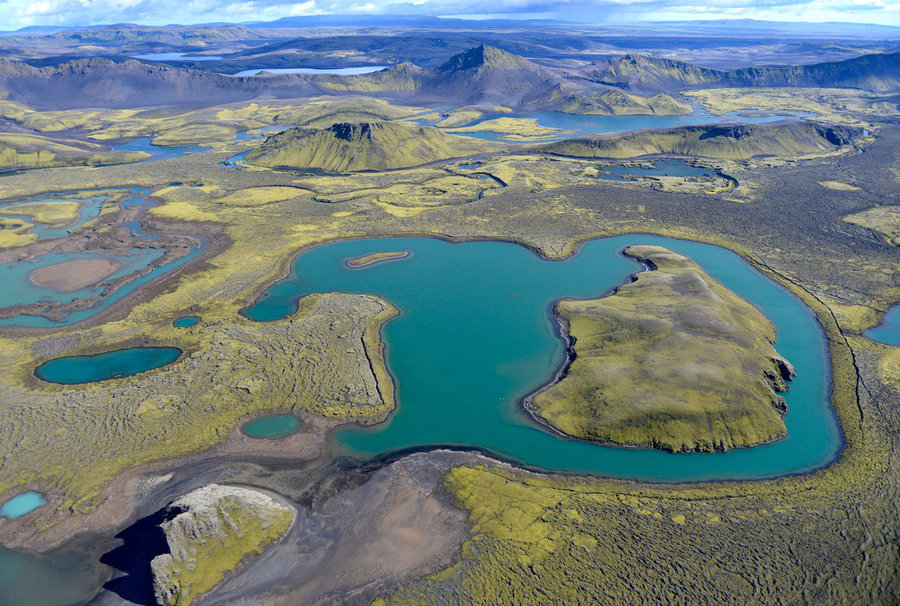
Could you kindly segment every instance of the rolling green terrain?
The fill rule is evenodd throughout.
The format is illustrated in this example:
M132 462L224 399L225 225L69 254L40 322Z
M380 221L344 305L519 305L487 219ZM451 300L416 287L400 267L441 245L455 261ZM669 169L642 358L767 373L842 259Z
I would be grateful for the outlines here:
M351 171L396 169L417 166L433 162L498 149L494 144L451 135L430 127L415 127L397 123L381 122L337 123L329 127L308 134L296 128L273 136L245 157L246 162L262 166L320 170L337 173Z
M636 280L619 288L615 294L599 300L559 302L555 308L572 341L572 359L558 382L535 395L527 407L557 430L576 438L623 445L650 446L676 452L725 450L768 442L787 435L781 416L787 411L783 399L775 393L786 389L794 370L773 350L774 327L758 310L714 280L688 258L659 247L631 245L624 253L645 263L653 270L636 275Z

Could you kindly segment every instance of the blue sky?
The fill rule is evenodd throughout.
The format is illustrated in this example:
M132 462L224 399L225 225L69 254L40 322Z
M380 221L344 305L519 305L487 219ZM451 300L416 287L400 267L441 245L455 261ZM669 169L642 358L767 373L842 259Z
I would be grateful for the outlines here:
M393 0L308 0L304 2L287 2L283 0L0 0L0 29L14 29L31 25L84 25L121 22L161 25L173 23L238 22L275 19L288 16L334 14L420 14L477 18L553 18L593 22L617 22L732 18L786 21L840 21L900 26L900 0L602 0L595 2L580 0L495 0L487 4L483 0L412 0L404 2ZM488 4L490 13L484 13Z

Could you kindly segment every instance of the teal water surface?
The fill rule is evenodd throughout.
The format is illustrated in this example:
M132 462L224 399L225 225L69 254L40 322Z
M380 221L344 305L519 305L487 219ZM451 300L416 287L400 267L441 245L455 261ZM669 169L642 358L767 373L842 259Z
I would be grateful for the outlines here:
M290 435L298 431L302 425L301 421L292 415L286 414L284 415L270 415L260 417L243 425L241 431L249 437L267 439L276 439Z
M173 321L173 326L179 328L189 328L194 326L200 322L201 320L200 316L193 315L189 315L178 318Z
M79 384L130 376L173 363L183 352L176 347L135 347L116 350L93 355L60 357L46 362L37 367L34 374L41 380L63 384Z
M256 321L276 320L295 312L297 299L307 294L338 291L382 295L402 312L384 326L387 363L395 379L398 408L385 423L369 427L348 427L332 434L338 447L358 456L375 457L403 451L444 447L476 448L532 468L659 481L680 481L763 478L807 471L830 463L837 455L843 442L829 401L830 371L824 336L812 312L799 299L749 266L732 252L710 245L652 236L629 236L590 241L573 257L563 262L543 260L522 246L499 242L449 243L433 239L380 239L337 242L311 249L296 258L290 276L269 288L244 314ZM789 437L776 443L722 453L673 454L652 449L607 447L558 437L533 422L519 408L521 398L548 382L564 360L564 345L549 311L553 302L562 297L593 298L622 283L642 266L618 253L629 244L658 244L694 258L714 277L757 306L772 320L778 331L777 350L796 366L798 375L785 395L790 410L785 419ZM376 265L361 273L346 269L342 260L373 252L399 249L415 251L404 263Z
M4 517L14 519L25 515L48 503L41 493L34 491L29 491L11 498L0 506L0 518Z
M896 305L889 309L883 319L881 324L865 331L866 337L880 343L895 346L900 346L900 305Z

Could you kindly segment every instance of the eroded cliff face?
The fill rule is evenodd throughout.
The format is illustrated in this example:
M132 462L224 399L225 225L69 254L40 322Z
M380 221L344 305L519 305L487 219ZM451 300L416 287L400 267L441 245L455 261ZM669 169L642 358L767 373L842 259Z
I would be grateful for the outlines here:
M154 578L154 590L158 604L184 606L211 589L237 568L248 558L259 554L269 544L280 539L292 525L295 517L294 509L263 492L247 488L210 484L173 501L168 507L169 517L161 526L165 534L170 552L156 557L151 562Z

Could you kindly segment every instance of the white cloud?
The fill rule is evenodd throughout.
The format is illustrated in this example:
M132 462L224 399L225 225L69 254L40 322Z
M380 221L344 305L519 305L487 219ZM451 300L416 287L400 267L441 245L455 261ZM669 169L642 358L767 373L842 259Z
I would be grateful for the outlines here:
M900 26L900 2L893 0L601 0L497 0L486 5L482 0L307 0L303 2L279 0L18 0L0 0L0 21L7 30L29 25L57 24L84 25L120 22L133 22L151 25L175 23L201 23L227 20L235 22L274 19L282 17L321 14L356 14L367 13L487 16L535 16L589 19L592 14L607 20L647 20L733 17L778 20L837 21L857 21Z

